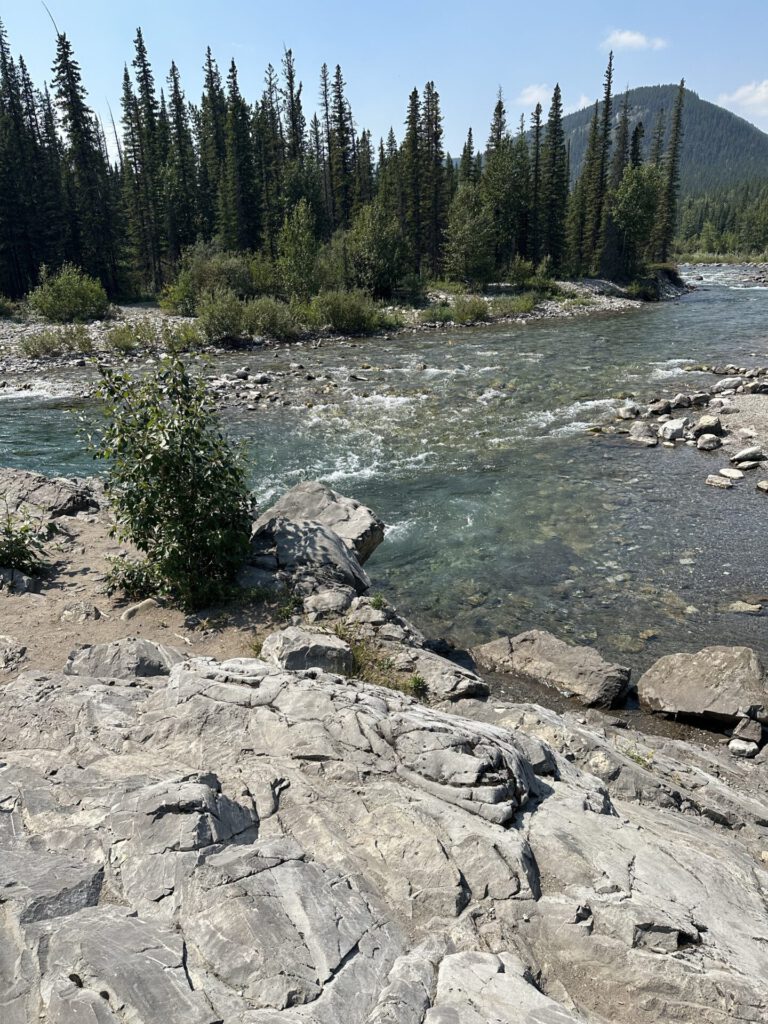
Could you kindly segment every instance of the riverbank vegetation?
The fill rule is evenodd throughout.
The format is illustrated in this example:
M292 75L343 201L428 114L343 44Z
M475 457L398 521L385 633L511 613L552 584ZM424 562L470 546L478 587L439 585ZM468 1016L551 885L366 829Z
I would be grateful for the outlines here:
M768 259L768 182L757 180L751 183L705 195L687 198L681 205L681 222L676 244L681 253L694 256L700 262L715 257L732 261Z
M121 125L110 142L88 103L82 73L67 35L57 34L51 91L34 87L22 58L13 58L5 34L0 32L0 292L15 300L30 292L39 306L50 280L41 269L71 264L97 280L110 298L158 297L175 312L199 315L206 338L227 327L291 338L305 324L352 333L387 327L387 315L377 303L398 300L418 304L433 279L442 278L479 290L492 281L509 280L522 265L540 282L558 276L600 275L627 282L669 257L674 232L684 88L667 125L660 118L647 139L641 123L630 132L627 104L614 111L612 57L606 71L602 103L595 105L582 172L571 189L560 86L555 87L547 115L540 105L511 131L501 94L494 108L487 143L476 147L470 131L458 161L444 150L440 96L432 81L408 95L403 138L392 132L376 143L368 130L356 128L341 67L321 69L318 110L310 116L291 50L283 54L280 73L268 66L263 94L250 103L241 93L234 61L224 77L210 51L205 56L203 94L198 105L187 101L175 63L159 88L140 29L131 68L124 73ZM50 319L81 320L103 313L78 309L56 309Z

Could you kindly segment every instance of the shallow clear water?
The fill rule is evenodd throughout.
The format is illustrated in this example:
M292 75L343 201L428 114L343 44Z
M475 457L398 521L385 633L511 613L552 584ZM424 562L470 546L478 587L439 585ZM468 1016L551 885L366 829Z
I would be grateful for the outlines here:
M368 567L375 585L427 631L466 644L539 625L569 639L592 642L605 654L641 669L661 654L717 642L746 642L768 651L765 621L722 611L727 602L768 591L764 498L748 483L724 493L704 485L705 476L725 464L724 456L688 450L638 449L622 441L588 436L585 427L606 418L627 392L645 399L712 380L680 369L689 362L768 363L768 290L738 288L739 270L712 268L700 291L680 300L625 313L451 332L428 332L386 340L284 348L276 353L229 356L220 360L219 370L246 363L254 370L288 371L292 362L304 365L287 379L292 405L228 413L232 429L250 444L254 484L263 502L303 478L319 478L375 507L391 528ZM27 397L0 400L0 463L65 473L93 471L79 447L69 400ZM60 373L56 385L77 395L80 381Z

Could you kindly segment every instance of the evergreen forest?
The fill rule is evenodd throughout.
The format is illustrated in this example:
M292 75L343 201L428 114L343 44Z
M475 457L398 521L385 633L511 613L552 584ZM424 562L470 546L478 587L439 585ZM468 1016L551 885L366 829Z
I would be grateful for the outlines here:
M141 30L136 31L132 63L123 69L121 110L106 126L90 107L83 74L68 36L57 31L50 83L36 85L0 29L0 292L14 300L26 294L48 273L69 263L98 279L112 298L164 297L181 312L194 312L195 295L184 285L184 275L207 254L248 254L248 281L227 281L237 295L274 295L285 301L333 291L361 291L376 299L417 292L428 281L446 279L478 288L528 268L542 277L598 275L629 282L671 258L677 223L685 90L681 81L667 115L648 125L634 117L627 98L614 96L612 55L605 71L601 101L591 110L577 176L572 171L560 86L555 87L547 110L538 104L528 119L510 126L501 93L492 107L487 139L474 140L470 130L460 155L445 152L441 100L434 81L408 95L401 127L378 140L356 122L341 66L320 68L318 92L309 99L290 48L265 72L262 95L248 98L241 91L236 64L221 68L209 49L203 59L203 95L192 98L186 93L176 65L157 73ZM700 234L711 221L720 233L739 230L735 199L727 219L687 205L686 215Z

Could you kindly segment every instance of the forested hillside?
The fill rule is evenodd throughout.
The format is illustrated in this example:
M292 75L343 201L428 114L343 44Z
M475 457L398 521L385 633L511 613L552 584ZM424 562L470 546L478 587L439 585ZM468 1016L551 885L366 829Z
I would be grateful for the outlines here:
M697 194L768 178L768 135L733 113L702 99L690 89L685 90L685 129L680 156L680 185L682 195ZM661 121L665 140L669 137L671 112L674 106L678 85L660 85L635 88L617 97L613 115L615 122L626 94L629 103L630 123L633 128L641 121L644 129L644 154L651 154L655 133ZM564 116L563 125L570 151L572 180L578 175L586 153L592 107Z
M682 204L677 248L684 253L751 255L764 255L768 250L768 168L760 179L747 184L702 195L687 197Z
M104 127L89 106L82 72L66 34L57 33L50 87L37 88L0 28L0 292L19 298L39 281L42 269L72 263L100 280L111 296L158 295L173 284L170 302L192 313L204 290L225 289L215 297L225 303L264 294L304 303L319 292L363 291L378 299L400 290L419 291L426 281L443 276L473 286L511 277L602 274L628 282L669 255L675 230L684 96L681 82L668 116L665 136L644 155L640 131L633 131L628 109L613 98L613 56L605 73L602 104L591 117L582 172L570 191L561 88L555 86L547 113L537 104L529 136L525 119L510 129L501 96L492 110L488 138L476 146L470 131L457 167L444 150L440 96L433 81L411 91L404 106L404 132L378 140L355 121L341 66L321 68L318 101L306 96L291 50L283 52L279 71L269 64L260 97L244 97L234 60L223 74L210 50L204 55L204 88L198 103L186 95L175 63L162 78L155 73L142 32L136 31L132 64L123 71L121 124L109 126L114 152L107 145ZM248 254L240 269L190 292L179 288L178 273L212 252Z

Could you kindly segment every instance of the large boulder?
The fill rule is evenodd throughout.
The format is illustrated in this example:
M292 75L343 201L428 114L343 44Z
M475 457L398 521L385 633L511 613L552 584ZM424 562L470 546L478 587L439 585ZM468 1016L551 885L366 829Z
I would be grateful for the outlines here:
M75 515L79 512L97 510L99 503L95 482L79 478L51 478L38 473L3 467L0 471L0 491L4 504L11 513L23 510L35 515L50 518Z
M327 589L327 584L336 582L351 587L358 593L364 593L370 586L370 580L362 568L356 555L333 530L315 521L290 519L282 516L275 516L257 526L251 540L252 557L259 559L268 554L274 555L278 569L287 572L293 578L294 586L302 577L312 581L308 591Z
M185 660L184 655L176 649L144 639L125 638L109 643L83 647L71 653L64 668L65 674L92 677L123 679L168 675L173 666Z
M749 647L714 646L705 648L693 654L678 654L662 657L651 666L638 681L638 696L641 704L657 712L698 716L712 719L722 724L733 723L741 713L768 722L768 688L765 670L757 653Z
M297 626L292 626L271 634L264 640L261 650L261 658L284 668L295 671L317 668L327 672L343 674L350 674L354 666L354 658L352 650L347 642L332 634L309 631Z
M567 644L546 631L532 630L513 637L504 637L472 649L472 653L477 665L488 671L511 673L554 688L568 696L572 696L587 706L612 706L623 700L629 691L630 669L616 664L608 663L592 648Z
M307 481L292 487L269 509L263 513L253 526L256 533L273 518L280 517L294 521L311 521L319 523L333 531L355 552L360 563L364 563L384 538L384 523L371 509L352 498L344 496L317 481Z

